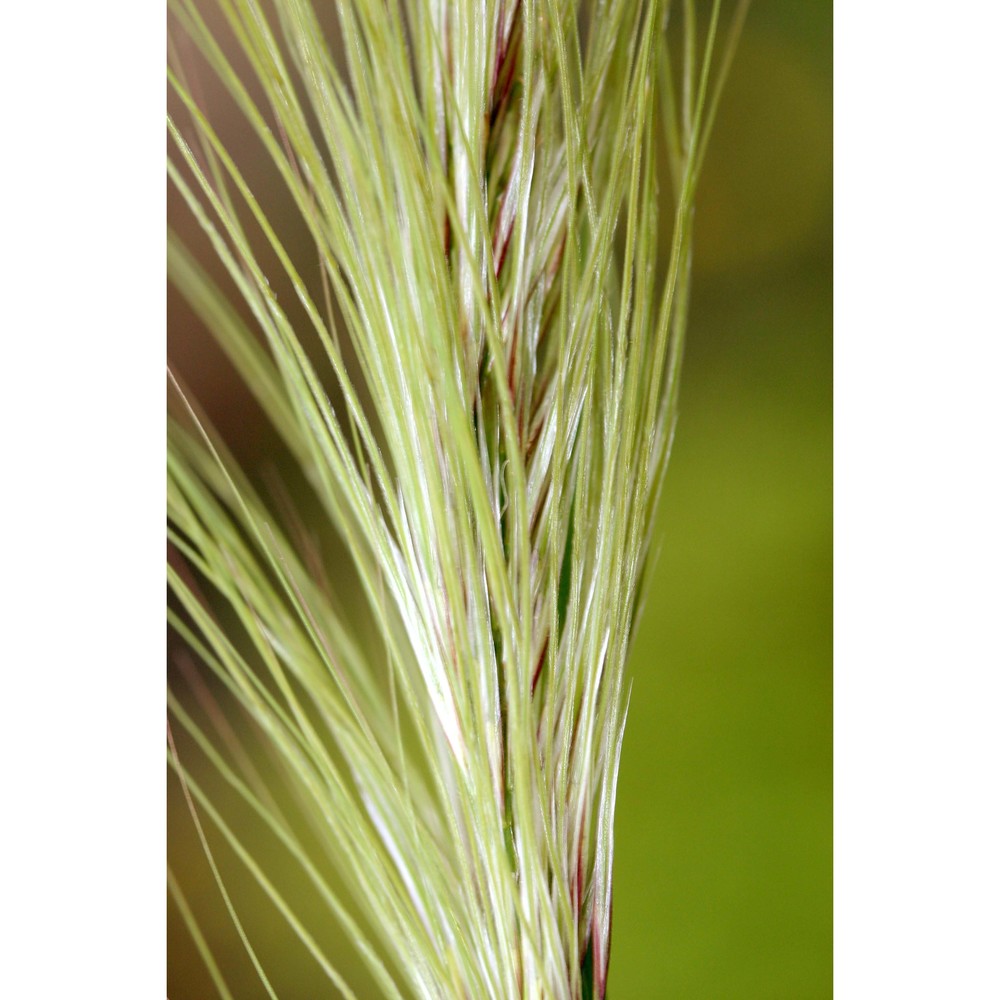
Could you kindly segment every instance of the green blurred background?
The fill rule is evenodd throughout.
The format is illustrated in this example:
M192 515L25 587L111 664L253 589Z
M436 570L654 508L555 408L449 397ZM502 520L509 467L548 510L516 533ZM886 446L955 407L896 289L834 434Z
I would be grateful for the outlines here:
M807 1000L832 996L832 4L763 0L752 7L709 153L696 216L694 292L677 435L657 527L660 554L633 655L634 685L618 790L611 1000L648 997Z
M717 123L699 194L696 222L694 290L678 430L657 528L658 556L632 659L634 684L619 785L610 998L810 1000L832 996L832 2L760 0L752 7ZM168 300L171 357L202 401L216 400L212 416L240 457L251 460L268 441L242 397L232 395L233 378L175 295ZM239 999L264 995L226 916L175 785L170 782L170 858ZM327 983L257 890L234 886L238 907L284 1000L330 995ZM202 965L173 906L169 907L169 996L174 1000L214 995ZM226 877L237 879L239 865L218 849Z

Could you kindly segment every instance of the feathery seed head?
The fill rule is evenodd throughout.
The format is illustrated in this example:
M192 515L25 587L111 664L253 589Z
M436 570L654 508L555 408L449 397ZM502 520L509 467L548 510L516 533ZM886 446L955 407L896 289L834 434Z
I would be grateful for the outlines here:
M203 755L296 860L387 996L533 998L604 997L609 956L615 786L626 711L625 665L657 492L674 421L686 309L693 193L718 94L747 4L738 4L712 91L709 71L721 4L714 2L703 52L695 48L694 3L685 3L686 41L680 72L672 70L664 29L670 3L560 0L346 0L333 6L337 22L323 25L310 0L215 0L226 27L210 26L197 0L171 0L172 29L194 42L201 62L172 58L169 80L184 113L171 121L170 181L218 255L232 289L224 292L177 235L170 233L170 276L254 394L339 537L383 648L370 650L323 583L313 555L284 530L177 382L169 448L169 538L189 572L170 569L173 626L246 717L282 775L312 836L284 814L216 716L201 717L171 693L171 715L187 739L182 757L171 739L170 760L197 814L209 817L338 988L353 995L324 952L324 931L307 928L187 766L187 753ZM316 248L316 263L294 257L198 99L193 71L215 75L269 157ZM659 236L655 134L663 124L674 192L670 247ZM227 297L233 293L253 318L255 333ZM350 900L330 887L336 868Z

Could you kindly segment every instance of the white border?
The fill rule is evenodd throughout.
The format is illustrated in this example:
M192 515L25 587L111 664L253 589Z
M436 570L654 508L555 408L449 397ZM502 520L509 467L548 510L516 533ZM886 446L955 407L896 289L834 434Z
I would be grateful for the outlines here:
M1000 824L998 735L1000 450L1000 317L998 82L999 14L992 4L889 4L838 2L835 27L835 993L844 999L1000 997Z
M3 996L149 998L165 996L164 541L165 181L163 176L165 7L121 0L102 4L13 4L4 12L4 57L0 60L3 278L2 337L3 518L2 791Z

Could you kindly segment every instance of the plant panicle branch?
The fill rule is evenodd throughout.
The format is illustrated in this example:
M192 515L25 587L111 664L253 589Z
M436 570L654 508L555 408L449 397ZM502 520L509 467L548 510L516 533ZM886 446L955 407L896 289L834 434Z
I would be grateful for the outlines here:
M198 778L189 756L227 785L298 864L387 997L603 998L610 948L614 799L627 705L626 660L641 593L652 519L675 422L689 289L694 191L747 2L736 3L718 67L712 67L723 4L715 0L701 49L694 2L539 0L349 0L321 9L308 0L215 0L210 13L194 0L171 0L169 182L217 258L211 269L173 229L168 234L169 278L226 355L275 430L343 556L323 570L358 586L363 610L340 608L294 524L283 525L173 372L168 449L171 624L228 704L244 718L301 822L286 817L217 710L195 712L182 692L171 692L168 710L184 741L184 762L171 735L169 758L211 861L203 813L341 992L351 991L322 948L325 930L309 929ZM295 210L316 257L302 261L243 154L238 158L204 101L198 73L209 73L239 114ZM662 128L674 201L669 241L661 237L656 140ZM173 875L170 889L223 997L228 989ZM271 990L212 860L217 880L262 981ZM679 61L667 40L672 19L683 22ZM366 646L358 621L369 622L381 648Z

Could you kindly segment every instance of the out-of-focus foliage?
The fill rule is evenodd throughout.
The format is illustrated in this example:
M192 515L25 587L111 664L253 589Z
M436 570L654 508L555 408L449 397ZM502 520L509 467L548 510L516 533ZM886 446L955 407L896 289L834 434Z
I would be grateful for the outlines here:
M634 690L619 786L613 963L609 993L617 1000L658 996L690 1000L819 1000L832 997L832 5L770 0L751 9L699 191L692 312L677 434L659 519L660 554L633 654Z

